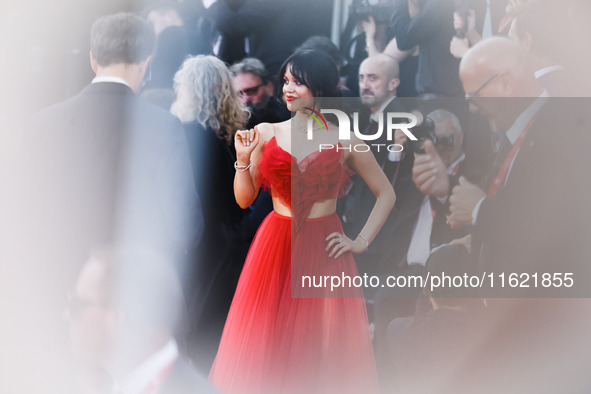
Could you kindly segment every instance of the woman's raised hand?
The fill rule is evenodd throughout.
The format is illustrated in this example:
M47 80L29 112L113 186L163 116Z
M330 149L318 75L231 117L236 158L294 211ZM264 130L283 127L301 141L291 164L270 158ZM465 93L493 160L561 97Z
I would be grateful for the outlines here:
M243 165L241 164L248 165L251 155L253 151L259 143L259 132L255 129L248 130L240 130L236 132L235 137L235 147L238 163L238 164Z

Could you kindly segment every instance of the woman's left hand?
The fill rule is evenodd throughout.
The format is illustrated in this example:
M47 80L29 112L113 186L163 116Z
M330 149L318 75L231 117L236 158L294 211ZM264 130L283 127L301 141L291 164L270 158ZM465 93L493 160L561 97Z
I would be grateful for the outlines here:
M326 249L327 252L329 252L329 257L334 257L335 259L347 252L351 252L357 254L361 253L365 251L365 245L362 240L358 239L354 241L349 238L345 235L337 232L331 234L325 239L328 243Z

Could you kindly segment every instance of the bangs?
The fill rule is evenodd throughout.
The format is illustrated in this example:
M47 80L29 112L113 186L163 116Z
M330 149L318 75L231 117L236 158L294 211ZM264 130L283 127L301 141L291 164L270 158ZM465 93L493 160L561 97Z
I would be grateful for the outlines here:
M310 70L306 70L306 63L297 64L292 62L289 66L290 73L299 81L303 83L312 92L314 96L318 96L317 91L314 91L312 82L310 79Z

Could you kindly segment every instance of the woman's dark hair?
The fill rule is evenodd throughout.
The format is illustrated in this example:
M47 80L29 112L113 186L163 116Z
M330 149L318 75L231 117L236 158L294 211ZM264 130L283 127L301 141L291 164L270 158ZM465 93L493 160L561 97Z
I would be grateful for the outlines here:
M283 80L288 66L291 73L295 78L308 87L315 97L340 97L341 93L338 89L339 76L336 64L330 56L324 52L316 50L298 50L289 57L283 64L279 72L280 84L283 85Z

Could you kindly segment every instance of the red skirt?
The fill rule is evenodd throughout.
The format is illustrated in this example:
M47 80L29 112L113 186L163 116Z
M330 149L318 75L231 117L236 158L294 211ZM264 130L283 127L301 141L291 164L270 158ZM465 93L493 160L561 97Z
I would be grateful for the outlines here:
M306 220L300 230L292 237L291 218L272 212L261 225L249 251L226 323L218 352L209 377L218 389L227 393L373 393L378 391L374 359L364 299L361 288L331 291L330 284L314 288L302 287L302 276L354 276L358 274L352 255L347 253L337 259L327 257L325 238L332 232L343 232L337 214Z

